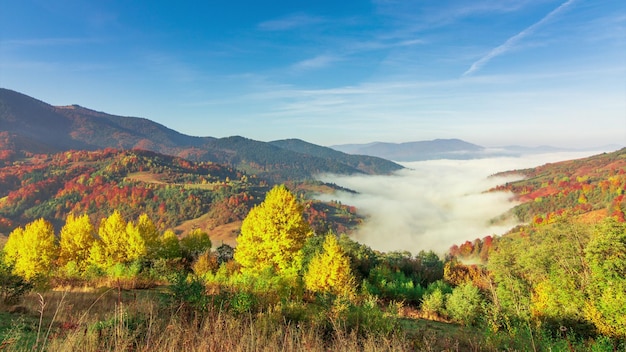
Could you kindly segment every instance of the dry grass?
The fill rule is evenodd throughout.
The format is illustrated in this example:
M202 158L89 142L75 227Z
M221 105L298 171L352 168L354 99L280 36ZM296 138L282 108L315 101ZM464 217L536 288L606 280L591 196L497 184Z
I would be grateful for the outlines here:
M324 331L310 325L306 326L287 322L279 315L272 311L237 316L216 308L202 314L183 307L166 307L159 302L157 293L153 290L141 291L120 291L108 289L97 292L59 292L51 291L41 295L29 294L21 305L18 314L12 315L15 320L21 314L27 317L30 324L19 337L19 331L3 338L2 350L13 351L39 350L56 351L256 351L404 351L413 350L410 342L400 336L387 337L349 333L339 329Z

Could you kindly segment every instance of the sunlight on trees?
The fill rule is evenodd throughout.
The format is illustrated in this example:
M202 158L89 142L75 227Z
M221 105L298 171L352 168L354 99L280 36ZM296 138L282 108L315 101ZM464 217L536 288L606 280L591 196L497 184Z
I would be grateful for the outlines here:
M591 283L588 288L590 301L586 308L586 315L596 326L600 332L609 336L621 338L626 338L626 223L609 218L597 227L593 237L586 249L586 257L591 270Z
M38 219L26 225L24 229L20 228L15 229L10 235L4 249L5 255L4 259L6 263L13 266L14 273L21 276L27 280L30 280L39 275L45 275L49 273L57 257L58 251L54 231L52 224L43 219Z
M84 271L88 263L91 248L95 240L94 236L95 232L94 228L87 214L77 217L70 213L66 219L65 224L61 230L60 235L60 242L59 265L65 266L71 263L70 266L75 267L80 271Z
M182 253L180 242L174 231L167 229L159 239L160 245L158 252L158 256L165 259L171 259L181 257Z
M337 296L348 297L353 297L355 293L354 288L356 285L356 281L351 271L350 260L339 245L336 236L331 233L326 236L323 246L323 252L316 255L311 261L308 267L308 270L304 278L305 282L305 287L312 292L323 293L329 293Z
M127 223L123 218L119 211L115 211L110 216L102 221L98 231L99 239L92 248L90 259L96 264L104 268L110 267L116 263L122 263L129 260L129 243L127 233Z
M312 235L311 230L302 215L303 209L295 196L282 185L275 187L267 193L265 201L253 208L243 222L240 235L237 239L238 244L234 256L235 260L241 265L244 273L258 274L267 270L272 270L279 275L296 276L301 268L303 256L301 250L307 238Z
M447 298L446 303L446 312L454 321L467 326L477 324L483 314L483 299L477 287L476 287L470 283L464 283L459 286L455 287L452 292Z
M139 217L136 223L130 222L127 225L126 229L127 241L128 241L127 256L128 260L135 260L143 258L153 258L156 254L159 245L158 238L159 234L153 222L147 214L143 213Z

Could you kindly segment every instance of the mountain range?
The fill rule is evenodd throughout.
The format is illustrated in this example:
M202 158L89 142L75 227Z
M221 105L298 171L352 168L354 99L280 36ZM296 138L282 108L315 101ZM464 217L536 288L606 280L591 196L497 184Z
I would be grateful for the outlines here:
M284 181L290 179L306 179L320 173L351 174L355 173L374 174L386 174L404 167L393 162L378 157L349 155L335 150L295 139L281 141L263 142L237 136L222 138L188 136L145 118L118 116L92 110L78 105L54 106L12 90L0 88L0 150L8 150L24 154L55 153L70 150L94 150L108 148L123 149L142 149L185 158L194 161L208 161L230 165L246 172L275 181Z
M467 159L477 157L486 151L484 147L457 139L437 139L430 141L421 141L401 143L393 143L377 142L365 144L353 144L335 145L330 147L336 150L351 154L358 154L374 156L402 162L438 159Z
M497 147L485 147L467 142L459 139L434 139L436 140L399 143L392 143L376 142L364 144L347 144L330 146L334 149L348 154L369 155L399 162L407 162L440 159L464 160L497 157L515 157L523 155L562 152L589 151L599 151L597 152L616 150L624 147L626 145L608 145L591 148L576 149L547 146L528 147L524 146L512 145Z

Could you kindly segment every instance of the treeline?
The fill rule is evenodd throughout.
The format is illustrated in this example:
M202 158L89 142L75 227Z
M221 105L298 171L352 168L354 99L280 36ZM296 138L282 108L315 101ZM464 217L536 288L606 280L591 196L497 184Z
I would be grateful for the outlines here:
M60 283L65 282L81 282L92 279L105 278L133 277L147 269L166 266L173 270L190 263L200 255L211 248L211 242L207 233L199 230L194 230L180 240L172 230L161 232L157 229L153 221L145 214L140 215L135 221L127 221L116 211L108 217L103 219L96 229L87 215L77 216L69 215L59 234L55 233L52 224L43 219L36 220L11 232L3 250L3 262L12 268L13 273L22 277L27 281ZM158 276L145 277L154 279L158 282Z

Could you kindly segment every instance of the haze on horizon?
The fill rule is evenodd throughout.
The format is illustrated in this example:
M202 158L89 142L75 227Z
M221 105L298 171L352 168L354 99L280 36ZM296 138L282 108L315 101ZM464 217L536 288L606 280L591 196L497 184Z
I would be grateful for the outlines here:
M323 145L374 142L403 142L455 137L488 147L516 144L583 148L611 144L626 145L626 3L620 0L595 1L585 0L496 0L419 2L386 0L341 2L329 1L302 2L282 1L269 3L252 1L170 3L158 1L122 2L6 0L0 13L0 86L15 90L55 105L77 104L116 115L146 117L185 134L220 137L238 135L263 141L296 138Z
M435 160L401 163L408 168L387 176L355 175L350 176L330 175L320 175L319 179L326 182L332 182L357 192L356 194L341 192L331 195L317 195L323 201L337 200L345 204L356 206L358 212L367 218L350 237L379 251L409 251L414 255L423 250L432 250L443 256L451 246L491 235L502 235L519 223L514 217L504 217L501 221L492 222L520 203L512 201L512 194L505 192L486 192L491 188L504 183L519 180L522 176L490 177L499 172L535 167L548 163L581 158L596 155L597 151L580 151L525 155L518 157L500 157L466 160Z

